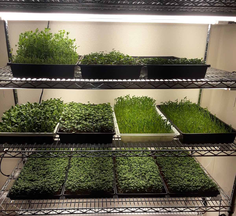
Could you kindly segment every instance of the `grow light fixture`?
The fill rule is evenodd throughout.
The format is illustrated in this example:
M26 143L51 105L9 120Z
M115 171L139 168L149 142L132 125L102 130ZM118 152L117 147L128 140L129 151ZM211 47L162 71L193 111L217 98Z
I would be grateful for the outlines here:
M126 15L92 14L80 14L58 13L29 13L7 12L0 12L0 16L2 20L17 21L17 20L22 21L70 21L93 22L111 22L144 23L173 23L196 24L217 24L220 22L236 22L236 17L216 16L178 16L156 15Z

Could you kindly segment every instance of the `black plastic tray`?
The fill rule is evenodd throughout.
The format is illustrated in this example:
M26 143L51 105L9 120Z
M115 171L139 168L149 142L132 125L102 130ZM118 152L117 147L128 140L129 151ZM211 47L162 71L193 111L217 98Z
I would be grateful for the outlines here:
M183 133L167 116L162 110L160 105L157 106L163 114L168 120L178 131L181 135L180 134L179 138L182 143L189 144L196 144L194 143L201 144L206 144L213 143L211 144L228 143L233 143L236 135L236 131L235 129L231 129L234 131L230 133L214 133L210 134L204 133ZM223 123L229 128L231 128L230 126L218 118L211 114L211 118L215 118Z
M164 197L169 194L167 194L165 182L162 181L163 185L163 192L158 193L152 192L143 192L139 193L141 192L125 193L120 193L119 191L117 175L116 163L116 159L114 158L113 157L114 169L114 173L115 183L114 190L116 191L116 195L118 195L118 197ZM158 165L156 168L159 169Z
M88 143L101 144L105 144L112 143L113 139L113 137L115 134L115 132L105 132L107 133L97 132L98 133L92 132L75 133L71 133L65 132L60 131L60 125L59 125L57 133L59 135L61 144L62 143Z
M7 196L8 197L13 200L32 200L47 199L61 199L59 198L63 196L59 194L60 193L56 194L40 194L42 195L34 194L24 195L16 196L10 195L10 191Z
M24 132L20 133L12 132L0 132L0 144L8 143L10 144L19 143L23 144L26 143L31 144L38 143L36 144L41 144L45 143L50 144L54 142L55 133L30 133Z
M140 73L143 66L141 65L85 65L79 64L78 66L82 67L81 68L82 78L87 79L139 79Z
M158 167L161 177L162 180L164 184L165 188L165 189L170 197L215 197L220 194L219 190L216 192L204 192L198 191L197 193L183 192L175 192L177 193L171 192L171 191L168 186L168 183L167 183L163 173L162 172L161 168L160 167L157 162L156 160L156 163Z
M75 192L65 191L64 197L65 196L67 198L111 198L115 195L113 193L102 191L92 191L91 193L81 192L82 191Z
M56 65L36 64L24 64L12 63L8 63L8 65L10 65L13 75L13 77L24 78L74 78L74 72L76 65Z
M210 67L210 65L202 64L160 64L158 65L147 65L148 73L148 79L200 79L204 78L207 70L207 67Z
M66 190L66 184L65 184L68 179L68 174L71 167L70 166L71 159L70 157L69 166L69 167L67 171L66 178L63 188L62 192L66 198L110 198L114 197L114 194L116 194L116 188L114 172L114 157L113 160L113 192L103 191L93 191L89 192L87 191L83 191L71 192L70 190Z
M92 143L96 144L101 143L105 144L112 143L113 135L116 134L112 132L110 133L69 133L61 132L59 131L58 133L60 138L60 142L63 143Z

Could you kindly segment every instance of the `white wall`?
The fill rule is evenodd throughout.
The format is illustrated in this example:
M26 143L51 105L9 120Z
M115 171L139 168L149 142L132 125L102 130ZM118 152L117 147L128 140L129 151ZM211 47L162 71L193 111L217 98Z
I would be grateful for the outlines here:
M173 90L175 91L167 90L44 90L42 100L46 100L50 98L61 98L64 102L68 102L72 101L85 103L89 102L94 103L105 103L110 102L113 106L115 98L129 94L139 96L147 96L151 97L155 99L157 104L170 100L182 99L187 96L187 98L196 103L198 99L198 90ZM32 102L38 102L41 94L41 90L33 90L23 89L18 91L19 103L21 104L29 101Z
M217 26L213 26L210 39L208 57L207 62L216 68L228 71L232 71L236 70L236 63L235 59L236 53L236 26L232 25L221 25ZM222 120L236 128L236 91L220 90L209 90L203 90L201 102L201 106L206 107L214 114ZM203 165L209 172L217 181L226 193L230 196L236 171L236 157L227 157L223 158L218 157L214 158L199 158L199 160Z
M50 27L53 33L63 29L70 32L70 38L76 38L76 42L79 47L77 52L80 54L87 54L91 52L103 51L104 50L109 51L115 49L130 55L142 55L146 56L153 55L173 55L181 57L196 58L202 58L204 55L205 44L207 31L207 25L168 24L143 24L121 23L102 23L80 22L50 22ZM27 22L11 21L9 23L9 33L11 46L15 49L15 43L17 45L19 33L29 30L34 30L37 28L42 29L47 26L47 22L35 22L29 21Z

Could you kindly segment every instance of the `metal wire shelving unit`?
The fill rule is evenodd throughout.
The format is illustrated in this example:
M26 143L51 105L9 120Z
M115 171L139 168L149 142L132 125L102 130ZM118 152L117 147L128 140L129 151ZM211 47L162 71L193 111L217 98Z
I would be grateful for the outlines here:
M158 0L128 0L124 1L114 0L98 0L94 1L90 0L65 0L67 1L60 0L56 1L52 0L40 0L36 1L32 0L20 0L16 1L12 0L0 0L0 9L3 11L21 11L25 12L29 11L40 12L83 12L92 13L96 12L109 13L132 13L136 14L140 13L145 14L176 14L207 15L227 15L231 16L236 14L236 4L234 0L201 0L187 1L165 0L166 1Z
M183 144L177 139L171 142L145 143L132 143L126 144L122 143L119 137L115 137L112 144L75 144L77 143L66 144L58 142L39 144L30 143L0 144L0 169L3 158L20 158L19 163L10 175L0 191L0 215L34 215L77 214L133 213L176 214L203 214L207 212L218 212L220 215L227 212L232 213L233 195L230 199L219 186L220 194L216 197L166 197L158 198L154 197L150 198L122 198L118 197L108 198L80 199L70 199L62 196L58 199L30 200L12 200L7 197L9 190L22 169L27 158L59 157L126 157L130 156L139 157L147 156L164 157L195 157L236 156L236 142L228 144L224 143L220 144ZM83 0L68 0L64 1L44 0L39 0L36 2L33 0L0 0L0 11L37 12L74 12L123 13L162 14L221 15L236 15L236 5L235 1L228 1L220 0L214 1L206 0L184 1L169 0L165 1L156 0L154 1L117 1L103 0L99 1ZM11 88L15 90L19 88L40 89L193 89L216 88L225 88L236 89L236 73L219 70L212 68L208 68L205 79L192 79L153 80L144 78L135 80L91 80L82 78L79 69L76 72L74 79L49 79L13 78L10 66L0 68L0 88ZM5 22L6 40L8 40L7 21ZM7 41L8 54L10 54L10 46L9 41ZM235 194L236 180L231 194Z
M19 78L14 78L11 71L10 66L5 66L7 67L0 68L0 87L5 88L22 88L45 89L196 89L203 88L227 88L236 89L236 73L224 71L212 68L208 68L205 79L189 79L155 80L150 79L124 80L104 80L100 79L98 80L82 79L81 75L78 71L75 75L75 79L55 79Z
M58 141L54 143L50 144L4 144L0 145L0 157L9 158L16 158L29 157L33 158L48 157L66 157L70 156L77 157L132 157L141 157L150 156L161 157L165 156L172 157L187 157L191 156L195 157L236 156L236 143L214 144L183 144L177 140L169 142L149 143L124 143L115 139L112 144L63 144ZM56 154L60 152L60 155Z
M168 197L168 196L160 198L153 197L151 198L119 198L117 195L112 198L97 198L91 199L79 198L73 199L65 198L62 193L61 199L27 200L12 200L7 197L10 188L22 169L25 159L21 159L7 180L0 192L0 214L2 213L8 215L40 215L45 214L49 215L62 214L91 214L114 213L156 213L160 214L167 213L185 213L185 214L193 212L198 214L202 214L206 212L217 212L221 213L229 211L230 206L230 199L218 185L220 193L217 197ZM205 171L210 178L212 177Z

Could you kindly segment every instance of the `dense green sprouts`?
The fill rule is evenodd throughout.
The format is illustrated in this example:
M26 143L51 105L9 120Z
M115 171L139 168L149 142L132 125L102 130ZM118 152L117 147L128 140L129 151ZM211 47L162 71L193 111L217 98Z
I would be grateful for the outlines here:
M66 193L86 194L94 192L104 192L113 193L113 163L112 158L108 157L90 157L92 158L87 157L83 158L79 157L80 158L71 158L71 167L69 171L68 176L66 183Z
M209 192L218 193L218 189L216 184L208 177L204 171L200 166L193 158L189 157L168 157L166 154L166 157L158 157L156 158L158 165L160 168L168 187L169 191L172 193L209 193Z
M128 96L120 97L116 98L116 102L114 108L120 132L123 133L172 133L170 124L167 124L167 121L163 120L161 116L157 113L155 105L155 100L149 97L145 96L141 97L132 96L126 95Z
M64 181L65 181L66 171L68 167L68 163L69 159L67 158L61 158L58 157L54 158L29 158L24 167L16 181L10 191L9 196L12 198L18 198L26 196L32 196L36 198L42 195L46 197L51 195L60 194ZM46 157L49 156L45 154Z
M136 65L140 64L140 60L138 58L134 58L128 55L126 55L118 51L114 50L112 50L112 51L108 53L102 52L97 52L86 55L85 55L81 61L81 64L88 65Z
M61 116L63 109L63 101L59 99L50 99L42 102L41 104L37 103L31 103L27 102L26 104L18 105L14 106L4 113L2 117L2 122L0 122L0 131L3 132L53 132Z
M161 109L168 118L184 133L228 133L232 131L232 128L229 127L219 120L214 116L212 116L208 110L202 108L196 104L195 104L191 102L185 98L186 99L184 99L180 101L176 100L175 102L170 101L166 102L161 105Z
M180 58L176 59L160 58L155 57L151 58L146 58L142 59L143 64L151 65L160 64L205 64L205 61L203 59L193 58L195 59Z
M121 193L144 193L151 192L160 193L164 191L163 185L159 174L158 168L156 164L154 159L150 157L117 157L116 160L116 168L118 192Z
M71 65L76 64L78 60L77 47L75 44L75 39L69 39L69 32L65 32L65 30L61 30L57 33L54 34L49 31L51 30L46 28L44 31L39 31L37 28L34 32L32 31L27 31L19 35L19 41L17 47L16 55L14 55L12 59L13 63L17 63L40 64L64 64Z
M61 121L61 126L60 130L64 132L68 132L72 133L79 132L114 132L113 111L109 103L99 104L85 104L72 102L67 104L66 103L64 110Z

